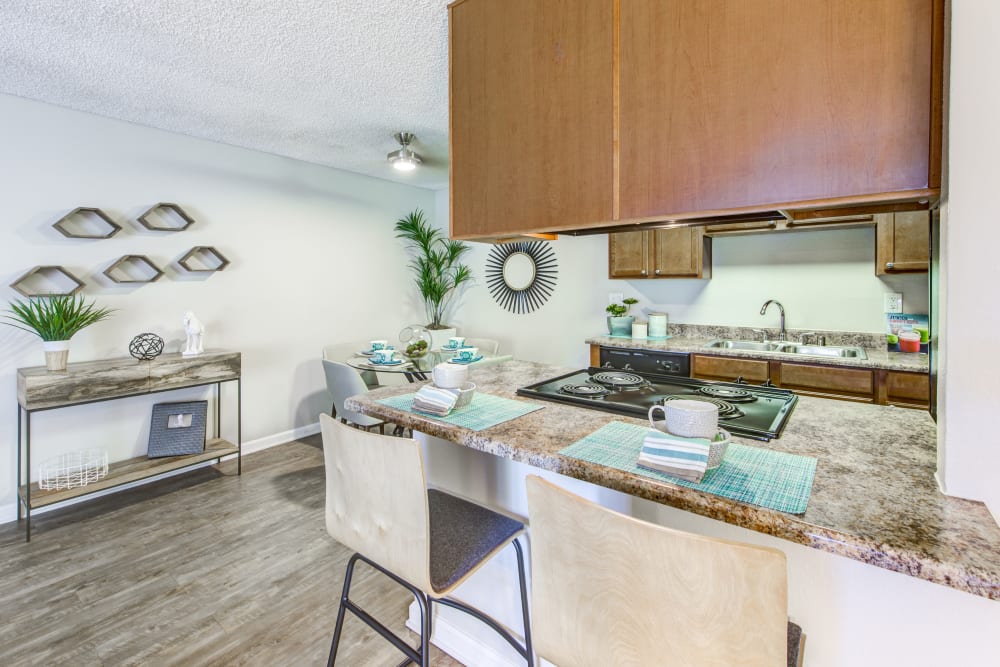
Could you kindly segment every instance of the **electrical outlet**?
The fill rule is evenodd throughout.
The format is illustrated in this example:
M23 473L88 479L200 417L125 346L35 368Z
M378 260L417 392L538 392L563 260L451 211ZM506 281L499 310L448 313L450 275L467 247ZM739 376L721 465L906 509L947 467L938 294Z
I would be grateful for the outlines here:
M615 304L623 302L624 296L622 292L609 292L608 296L609 300L609 304Z
M884 293L884 312L889 313L903 313L903 295L900 293Z

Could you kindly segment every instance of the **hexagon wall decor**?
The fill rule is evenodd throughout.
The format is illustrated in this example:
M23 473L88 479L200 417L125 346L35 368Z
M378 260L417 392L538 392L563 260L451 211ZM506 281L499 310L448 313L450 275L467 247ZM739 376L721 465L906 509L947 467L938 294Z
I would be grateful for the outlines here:
M36 266L18 278L9 286L25 297L70 296L77 294L86 285L66 269L60 266ZM46 284L53 285L47 289Z
M178 205L174 203L161 202L150 208L141 215L137 219L140 224L147 229L154 231L176 232L183 231L195 223L195 220ZM163 224L165 217L163 214L171 212L182 221L182 224L170 226ZM161 221L159 223L155 222L157 218Z
M187 271L192 272L210 273L224 270L231 262L215 248L210 246L197 246L188 251L177 263Z
M157 281L163 275L163 271L145 255L124 255L116 261L102 273L115 283L123 284L149 283Z
M101 209L93 207L77 207L62 217L51 226L67 238L90 239L107 239L113 237L123 228L116 223ZM88 232L85 225L80 224L80 219L85 219L92 224L96 222L107 231L101 232Z

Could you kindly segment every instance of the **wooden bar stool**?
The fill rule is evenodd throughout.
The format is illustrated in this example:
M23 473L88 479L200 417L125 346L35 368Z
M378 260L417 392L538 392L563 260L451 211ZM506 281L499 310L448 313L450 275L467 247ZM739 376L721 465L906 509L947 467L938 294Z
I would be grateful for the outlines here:
M525 531L521 522L461 498L426 487L421 447L415 440L369 433L342 424L326 415L321 415L326 475L326 527L332 537L355 552L348 563L328 664L334 665L346 611L350 611L399 649L411 662L428 666L433 603L438 603L464 611L489 625L524 657L530 667L533 663L523 552L517 538ZM513 544L517 558L524 631L523 645L499 622L479 610L445 596L508 544ZM408 589L415 597L421 612L421 646L415 649L348 598L356 562L363 561Z
M526 480L531 531L532 601L535 646L538 656L560 666L655 665L711 667L772 667L801 665L802 629L787 620L786 556L778 550L705 537L654 525L601 507L535 476L529 476Z

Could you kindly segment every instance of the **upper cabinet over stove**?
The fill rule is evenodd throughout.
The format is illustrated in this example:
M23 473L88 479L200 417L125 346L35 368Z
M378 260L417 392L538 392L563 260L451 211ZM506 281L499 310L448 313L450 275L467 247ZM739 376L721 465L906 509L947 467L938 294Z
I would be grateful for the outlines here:
M451 5L451 234L457 238L488 239L527 233L595 231L693 219L743 220L815 210L871 207L872 212L927 208L940 192L943 0L531 0L461 0Z

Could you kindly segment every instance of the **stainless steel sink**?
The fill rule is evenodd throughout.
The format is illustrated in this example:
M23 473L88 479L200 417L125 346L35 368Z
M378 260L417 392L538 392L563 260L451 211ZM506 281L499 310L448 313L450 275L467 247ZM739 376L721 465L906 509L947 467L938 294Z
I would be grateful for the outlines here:
M846 358L867 359L867 355L863 349L859 347L804 345L792 343L787 343L777 351L785 353L812 356Z
M755 341L733 340L715 340L705 344L707 348L773 352L792 355L843 358L868 359L865 352L861 347L847 346L832 346L806 345L790 342L768 341L759 342Z
M762 342L735 340L716 340L705 345L705 347L712 348L717 348L756 351L776 351L784 344L777 342Z

